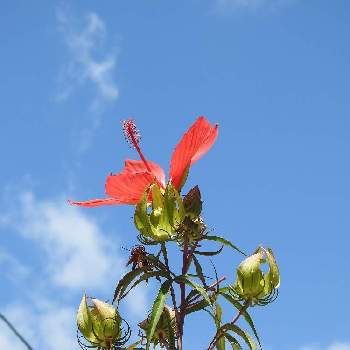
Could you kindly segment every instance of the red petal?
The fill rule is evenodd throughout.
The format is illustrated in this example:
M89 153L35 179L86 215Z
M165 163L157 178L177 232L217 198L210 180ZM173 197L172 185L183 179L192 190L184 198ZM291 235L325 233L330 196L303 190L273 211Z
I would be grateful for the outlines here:
M73 201L69 200L68 202L73 205L81 206L86 207L96 207L105 205L124 204L117 199L113 198L106 198L102 199L95 199L87 201Z
M105 189L107 194L117 200L121 203L130 204L137 204L140 200L145 190L154 180L154 175L147 172L135 173L123 172L116 175L111 175L107 177Z
M178 189L181 187L184 175L189 166L201 158L211 147L215 141L218 134L218 127L217 123L213 128L210 124L202 115L196 121L184 135L183 137L176 147L171 159L170 172L170 177L174 186Z
M125 173L131 173L136 174L134 173L148 172L145 165L143 161L139 160L126 160L125 163L125 167L122 172ZM165 176L164 171L157 163L147 160L147 164L148 164L151 170L153 175L155 176L159 183L163 185L165 188Z

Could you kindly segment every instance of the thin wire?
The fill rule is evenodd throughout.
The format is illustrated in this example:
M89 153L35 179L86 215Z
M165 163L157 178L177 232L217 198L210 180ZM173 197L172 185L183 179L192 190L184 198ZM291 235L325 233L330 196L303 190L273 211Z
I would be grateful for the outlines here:
M29 350L33 350L33 349L30 345L23 337L6 317L1 313L0 312L0 317L4 322L11 330L17 337L28 349Z

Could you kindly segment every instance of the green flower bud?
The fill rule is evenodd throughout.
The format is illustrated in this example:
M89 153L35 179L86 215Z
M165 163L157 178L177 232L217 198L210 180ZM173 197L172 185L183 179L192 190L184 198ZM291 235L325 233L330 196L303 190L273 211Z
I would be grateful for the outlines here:
M80 304L77 315L77 325L79 330L85 339L90 343L92 347L100 348L109 350L112 346L121 336L121 318L115 308L111 305L97 299L92 299L92 305L88 306L86 294L84 295Z
M176 331L175 311L171 308L169 306L165 305L162 313L158 322L152 340L151 338L151 343L155 345L159 344L162 346L163 340L168 341L171 332L173 337L175 335ZM140 328L147 332L149 324L149 319L147 319L138 324Z
M184 219L185 213L182 200L179 194L172 184L169 182L164 192L157 184L152 184L145 192L142 199L137 205L135 209L134 220L136 228L140 231L141 235L147 239L150 239L157 242L162 242L174 239L174 234ZM148 200L151 196L152 199L151 204L149 207Z
M251 303L264 304L272 301L274 291L280 286L280 277L277 264L271 249L266 249L262 247L259 247L254 254L248 257L240 263L237 269L237 278L232 290L243 299L251 301ZM260 266L265 263L268 263L269 268L268 272L264 273Z

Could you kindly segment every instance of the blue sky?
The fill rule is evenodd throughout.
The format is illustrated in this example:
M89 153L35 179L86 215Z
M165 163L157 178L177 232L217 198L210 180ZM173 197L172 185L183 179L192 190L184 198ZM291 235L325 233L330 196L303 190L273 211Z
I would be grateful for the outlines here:
M66 198L87 199L103 196L106 174L120 171L125 158L136 158L136 153L127 146L120 130L120 121L130 116L134 117L142 134L142 148L147 156L167 169L172 150L186 129L202 114L220 125L220 135L213 149L191 169L188 186L199 184L205 204L205 218L208 225L247 251L252 251L260 244L272 246L281 269L282 281L279 299L267 308L252 310L265 350L350 350L349 292L350 194L349 138L350 48L348 42L350 27L350 5L348 1L255 0L117 1L18 1L4 2L0 16L1 65L0 146L1 169L0 220L0 310L13 320L36 349L57 350L75 349L75 311L84 290L102 299L110 298L116 280L123 274L127 254L120 246L130 247L136 242L132 221L132 207L109 207L93 209L80 209L67 206ZM188 321L186 349L203 349L213 329L206 321L196 318ZM142 287L126 302L125 313L136 323L149 308L151 292ZM228 253L215 261L218 271L233 280L238 257ZM0 348L23 349L0 324Z

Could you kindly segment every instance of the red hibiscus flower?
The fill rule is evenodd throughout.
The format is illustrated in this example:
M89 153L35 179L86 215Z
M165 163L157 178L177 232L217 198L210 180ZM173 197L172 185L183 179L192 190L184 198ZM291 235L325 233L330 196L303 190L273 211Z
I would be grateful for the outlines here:
M77 201L70 201L71 204L88 207L94 207L103 205L124 204L137 204L140 200L146 188L155 182L162 188L166 187L164 171L159 165L151 161L146 160L139 146L140 140L140 135L132 119L123 122L124 133L128 141L136 150L142 160L126 160L124 168L120 174L112 174L107 177L105 188L108 198L100 199L95 199L81 202ZM169 178L176 189L180 190L186 179L190 166L202 157L211 147L215 141L218 134L218 124L212 127L208 121L201 115L185 134L174 150L171 160Z

